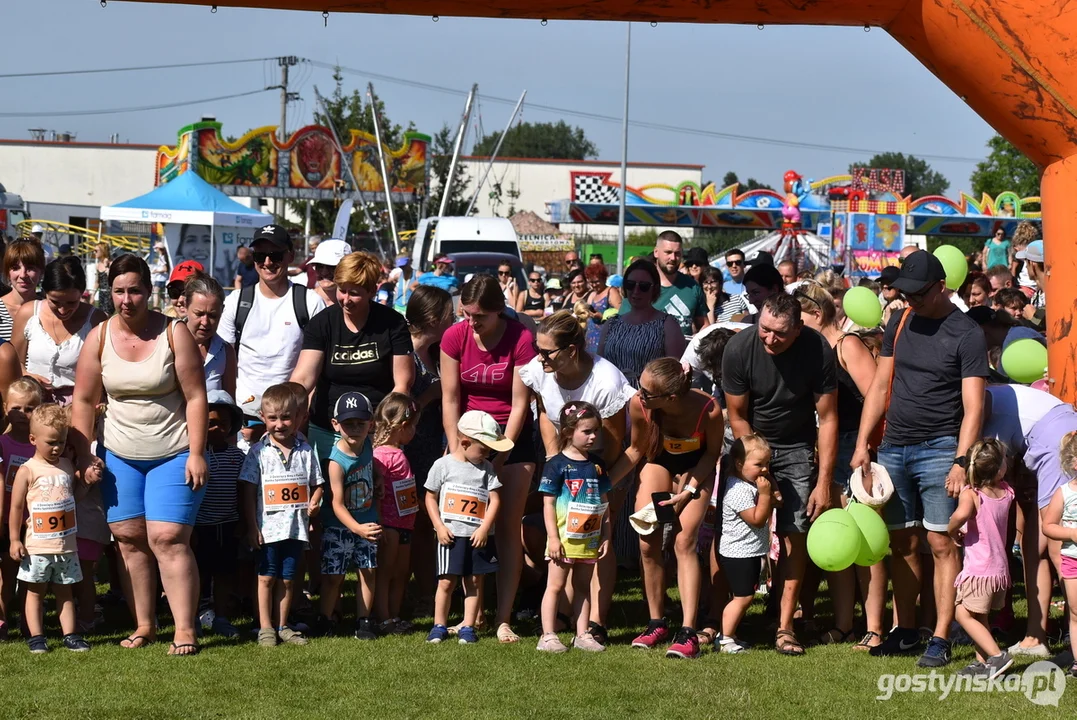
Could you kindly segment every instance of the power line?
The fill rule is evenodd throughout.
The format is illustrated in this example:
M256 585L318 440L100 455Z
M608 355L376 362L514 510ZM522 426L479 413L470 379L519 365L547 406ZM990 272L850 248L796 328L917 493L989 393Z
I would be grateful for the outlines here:
M212 66L260 62L276 58L253 58L251 59L208 61L159 65L122 67L114 68L87 69L0 74L0 79L76 75L125 72L156 70Z
M629 119L629 126L674 133L693 135L740 142L863 155L872 155L887 152L883 150L797 141L738 134ZM466 91L446 87L318 61L311 61L312 65L320 68L331 69L339 67L341 71L379 80L425 90L466 97ZM604 122L621 124L621 117L528 102L528 107L535 110ZM935 154L914 153L918 158L947 162L978 163L983 159ZM495 103L515 105L516 100L483 94L482 99Z
M65 111L23 112L0 112L0 118L36 118L101 115L128 113L158 110L227 100L249 96L267 92L267 88L231 94L216 97L147 106L119 108Z

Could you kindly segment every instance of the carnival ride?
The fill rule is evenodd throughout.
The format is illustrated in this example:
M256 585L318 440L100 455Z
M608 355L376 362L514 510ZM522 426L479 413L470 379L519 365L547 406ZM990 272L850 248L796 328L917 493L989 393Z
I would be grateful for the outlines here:
M34 234L35 226L41 234L42 246L58 248L65 244L70 246L73 254L89 256L102 244L113 250L118 249L144 256L149 252L151 241L150 236L130 235L126 234L116 235L102 232L103 226L93 229L48 220L28 219L18 223L17 228L21 236L29 237Z

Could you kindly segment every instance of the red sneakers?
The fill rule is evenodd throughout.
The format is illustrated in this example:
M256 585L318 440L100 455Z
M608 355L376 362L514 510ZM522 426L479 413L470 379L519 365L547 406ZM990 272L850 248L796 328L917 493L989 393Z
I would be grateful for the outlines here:
M667 650L666 657L685 659L696 659L700 654L698 639L694 630L683 626L676 634L672 643Z
M651 620L648 625L647 629L636 638L632 643L632 648L650 649L661 643L665 642L669 636L669 631L664 620Z

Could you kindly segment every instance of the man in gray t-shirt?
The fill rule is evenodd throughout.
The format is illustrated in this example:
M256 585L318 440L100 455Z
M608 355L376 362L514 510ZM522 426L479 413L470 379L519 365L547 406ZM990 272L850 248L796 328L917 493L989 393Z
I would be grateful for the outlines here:
M424 484L425 489L437 495L442 521L456 538L470 537L482 523L489 501L489 492L502 487L489 461L485 461L480 465L458 460L452 455L446 455L435 461Z

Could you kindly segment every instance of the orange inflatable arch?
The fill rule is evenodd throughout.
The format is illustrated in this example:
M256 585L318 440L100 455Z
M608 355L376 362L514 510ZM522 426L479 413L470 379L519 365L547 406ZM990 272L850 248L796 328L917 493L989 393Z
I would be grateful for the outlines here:
M1077 3L1061 0L667 0L658 3L633 0L358 0L339 4L326 0L170 0L187 4L236 6L313 11L540 19L871 26L884 28L991 125L1043 169L1041 190L1048 283L1048 334L1052 392L1069 401L1077 400L1077 378L1074 361L1077 338L1072 336L1077 282L1077 256L1067 248L1077 233L1077 56L1071 51L1077 41Z

